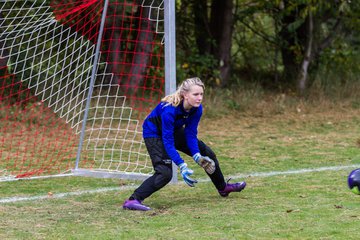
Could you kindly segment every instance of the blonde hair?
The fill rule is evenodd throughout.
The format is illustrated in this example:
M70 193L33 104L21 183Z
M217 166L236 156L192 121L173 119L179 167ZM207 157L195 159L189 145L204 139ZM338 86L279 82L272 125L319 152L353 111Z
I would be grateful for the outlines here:
M203 90L205 90L205 86L201 79L197 77L193 77L195 78L189 78L183 81L176 91L172 94L168 95L161 99L162 102L167 102L168 104L166 105L171 105L175 106L175 107L179 105L183 99L183 96L185 92L188 92L193 85L197 85L203 88Z

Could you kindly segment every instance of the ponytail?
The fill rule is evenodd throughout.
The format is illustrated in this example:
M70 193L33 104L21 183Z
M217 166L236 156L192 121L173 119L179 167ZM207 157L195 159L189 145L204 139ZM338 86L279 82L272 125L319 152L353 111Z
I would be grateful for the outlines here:
M201 87L205 90L205 87L203 82L202 82L200 78L196 77L192 78L189 78L182 82L181 84L176 91L172 94L168 95L161 99L162 102L167 102L166 106L167 105L171 105L176 107L180 104L183 99L183 95L186 91L187 93L193 85L197 85Z

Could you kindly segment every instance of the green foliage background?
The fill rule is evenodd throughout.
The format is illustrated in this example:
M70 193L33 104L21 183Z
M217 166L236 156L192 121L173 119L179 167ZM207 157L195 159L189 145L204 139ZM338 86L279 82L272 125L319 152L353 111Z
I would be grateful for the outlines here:
M234 2L234 21L231 51L231 67L230 88L239 87L248 83L258 83L257 87L279 91L294 89L295 80L285 71L291 71L285 63L282 54L282 49L288 49L297 65L293 67L295 76L305 50L304 38L307 35L302 32L306 30L306 20L308 16L308 11L312 11L314 15L314 22L316 29L313 48L314 58L310 65L310 77L308 87L312 88L314 81L321 81L321 87L328 92L332 89L339 89L343 83L359 85L360 64L359 60L360 26L359 18L360 14L360 3L352 1L339 1L335 2L317 1L264 1L260 0L249 2L250 1L239 0ZM212 55L213 59L209 62L209 55L200 53L196 41L196 34L202 26L194 15L194 1L190 0L177 1L177 34L182 37L178 39L178 69L179 82L188 74L202 76L207 85L220 86L221 81L219 73L220 63L216 56ZM211 13L210 7L215 1L204 1L208 11L205 15L209 18ZM341 26L340 30L334 31L337 22ZM217 47L210 35L208 41ZM287 31L286 38L281 35L281 31ZM326 41L331 43L322 49ZM181 67L184 63L189 67L185 69ZM294 20L285 22L286 17ZM295 42L291 43L285 42L290 40ZM211 32L211 28L206 30ZM200 62L202 67L198 67Z

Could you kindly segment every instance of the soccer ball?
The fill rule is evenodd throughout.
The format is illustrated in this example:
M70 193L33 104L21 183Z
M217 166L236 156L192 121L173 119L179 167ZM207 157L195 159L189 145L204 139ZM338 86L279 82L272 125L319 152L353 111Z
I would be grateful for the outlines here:
M352 192L359 195L360 193L360 168L354 170L349 174L348 179L348 185Z

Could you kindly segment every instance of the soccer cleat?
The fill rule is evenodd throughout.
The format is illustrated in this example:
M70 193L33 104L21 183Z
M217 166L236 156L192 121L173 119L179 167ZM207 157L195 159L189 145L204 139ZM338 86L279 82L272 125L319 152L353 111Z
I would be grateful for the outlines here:
M240 192L246 187L246 183L244 180L244 182L230 183L229 184L230 178L226 184L226 188L225 186L224 190L218 190L219 194L223 197L227 197L231 192Z
M151 208L145 205L143 205L141 201L135 200L126 200L123 205L123 209L134 210L142 211L146 211L151 210Z

